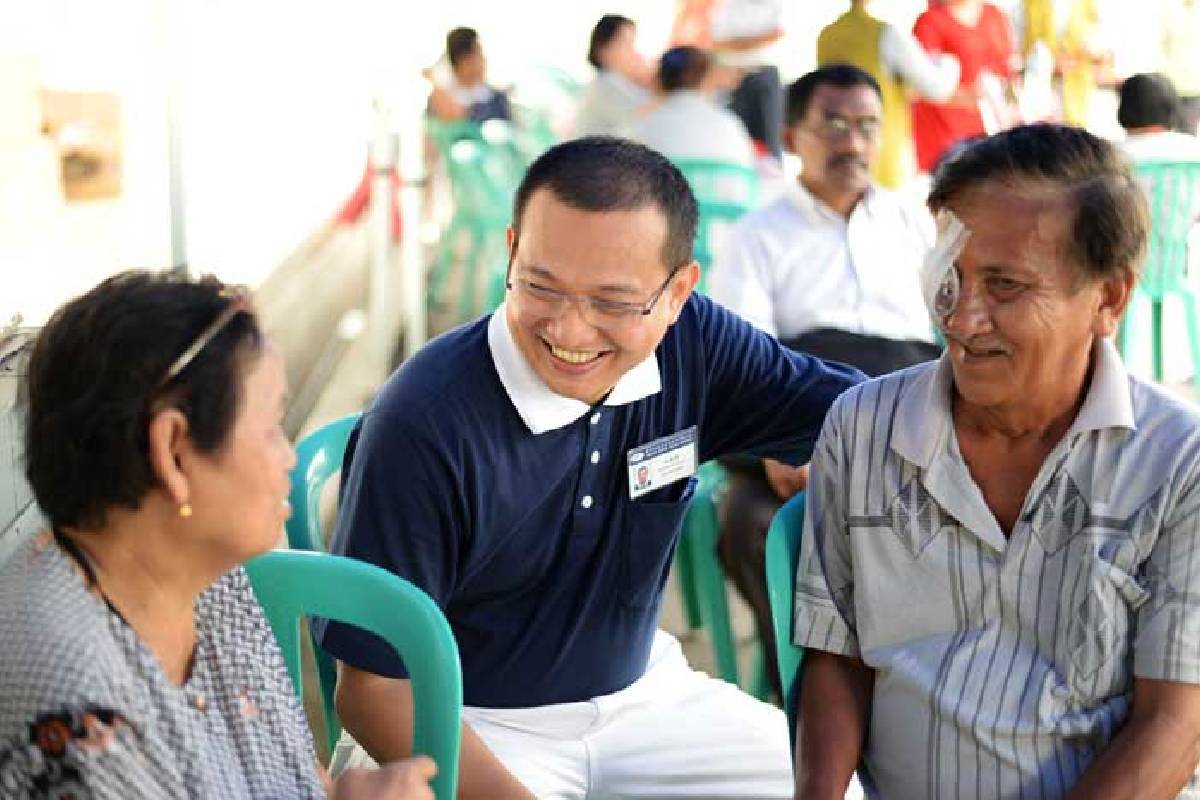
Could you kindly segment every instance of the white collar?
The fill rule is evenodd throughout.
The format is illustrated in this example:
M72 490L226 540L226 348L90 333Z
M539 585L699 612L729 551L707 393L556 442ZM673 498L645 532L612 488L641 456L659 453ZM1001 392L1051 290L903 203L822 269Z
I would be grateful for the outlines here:
M552 391L535 372L518 349L507 321L505 304L501 304L493 313L488 325L488 344L498 376L515 408L532 434L536 435L560 428L575 422L591 410L591 406L579 400L562 396ZM661 392L661 378L655 353L651 353L648 357L624 374L602 402L607 406L621 406Z
M797 179L790 182L786 193L796 208L806 215L820 217L845 224L848 220L828 206L825 202L817 197ZM873 214L878 192L874 184L870 184L859 201L851 211L851 216L863 212L869 216Z
M952 422L953 373L949 354L945 353L933 368L918 371L914 379L919 383L901 398L897 411L892 446L897 453L915 465L928 469L942 442L946 430ZM1127 372L1114 345L1108 339L1098 339L1093 348L1093 366L1090 384L1083 403L1066 436L1110 428L1136 429Z

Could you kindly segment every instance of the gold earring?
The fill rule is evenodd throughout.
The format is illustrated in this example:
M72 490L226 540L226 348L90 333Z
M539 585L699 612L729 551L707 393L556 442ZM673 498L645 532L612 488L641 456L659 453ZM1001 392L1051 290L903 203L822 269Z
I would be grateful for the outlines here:
M178 513L181 518L187 518L192 516L193 512L191 505L187 503L184 503L179 506Z

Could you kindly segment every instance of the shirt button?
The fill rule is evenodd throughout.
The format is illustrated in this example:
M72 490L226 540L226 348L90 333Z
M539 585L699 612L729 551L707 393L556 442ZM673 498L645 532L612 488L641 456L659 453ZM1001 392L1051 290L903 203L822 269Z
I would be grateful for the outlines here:
M590 459L592 464L597 464L600 458L600 455L598 450L592 452Z
M585 509L590 509L593 504L593 500L592 496L588 495L583 497L581 501L581 506Z
M592 416L590 421L592 425L597 425L601 418L600 412L595 412Z
M206 697L203 694L197 693L190 696L191 703L194 709L200 712L206 712L208 705Z

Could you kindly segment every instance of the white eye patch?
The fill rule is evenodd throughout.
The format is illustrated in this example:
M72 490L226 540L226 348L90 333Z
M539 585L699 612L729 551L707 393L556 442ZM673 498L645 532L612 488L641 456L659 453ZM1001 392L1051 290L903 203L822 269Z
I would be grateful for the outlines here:
M969 229L948 209L943 209L936 214L937 236L934 246L925 257L921 272L922 293L928 310L936 323L941 326L957 307L960 296L960 279L955 263L962 252L970 235Z

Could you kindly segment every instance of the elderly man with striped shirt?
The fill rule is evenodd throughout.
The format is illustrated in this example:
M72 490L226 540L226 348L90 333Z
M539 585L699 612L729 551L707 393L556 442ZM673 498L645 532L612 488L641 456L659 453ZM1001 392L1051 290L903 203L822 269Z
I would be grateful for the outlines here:
M1200 798L1200 479L1200 413L1159 388L1128 375L1110 341L1133 290L1149 230L1141 191L1113 147L1077 128L1039 124L1015 129L969 146L936 176L929 204L939 216L939 243L926 265L927 299L949 345L942 359L869 382L846 392L829 412L812 463L804 547L798 570L794 637L807 651L797 724L797 798L840 798L856 768L869 797L902 800L921 798Z

